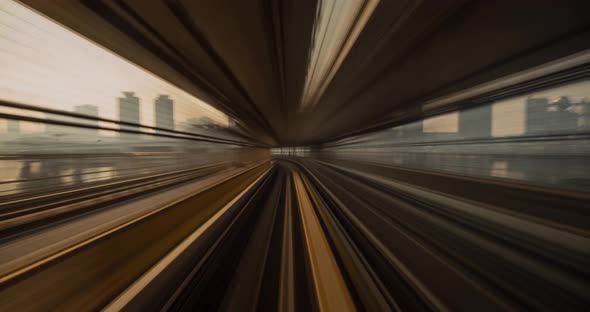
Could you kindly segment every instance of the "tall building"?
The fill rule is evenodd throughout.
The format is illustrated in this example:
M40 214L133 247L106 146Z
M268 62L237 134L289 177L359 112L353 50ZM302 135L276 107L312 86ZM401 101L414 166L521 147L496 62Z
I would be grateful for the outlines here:
M551 102L548 108L550 118L548 126L549 131L565 133L569 132L576 131L578 127L578 114L573 111L574 108L572 103L569 98L565 96L562 96L557 99Z
M549 101L547 98L527 98L526 103L526 134L539 134L543 132L546 127L545 123L547 120L547 113Z
M583 131L589 131L590 129L590 100L584 99L582 101L578 103L579 111L578 126L578 130Z
M573 111L573 105L568 97L563 96L551 102L550 102L545 98L528 98L526 104L526 133L530 134L567 133L578 129L578 114Z
M134 92L122 92L125 96L118 99L119 101L119 120L123 122L127 122L136 124L140 124L140 120L139 97L134 96ZM121 125L121 129L134 130L138 130L138 126L133 126ZM121 137L134 137L133 134L121 132Z
M491 136L492 118L492 109L491 105L485 105L477 107L461 110L459 112L459 133L462 138L487 138Z
M167 95L160 95L155 102L155 109L156 127L166 129L174 130L174 115L173 100Z

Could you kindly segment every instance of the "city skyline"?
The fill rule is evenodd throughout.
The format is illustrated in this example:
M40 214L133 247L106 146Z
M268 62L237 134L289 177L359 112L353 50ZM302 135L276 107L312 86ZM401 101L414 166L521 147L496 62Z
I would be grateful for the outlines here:
M3 1L0 5L0 44L3 48L0 59L0 82L1 99L31 105L41 105L47 108L73 112L78 105L93 105L99 108L99 117L118 120L118 98L123 91L132 90L141 99L151 99L141 102L143 112L140 116L140 123L149 126L155 126L154 99L163 94L169 95L175 102L174 120L180 122L193 117L208 116L212 119L223 124L228 122L228 116L188 93L54 22L15 2ZM24 123L20 130L24 132L44 132L43 127L34 126ZM7 131L7 122L0 122L0 131ZM42 118L42 114L31 113L29 116Z

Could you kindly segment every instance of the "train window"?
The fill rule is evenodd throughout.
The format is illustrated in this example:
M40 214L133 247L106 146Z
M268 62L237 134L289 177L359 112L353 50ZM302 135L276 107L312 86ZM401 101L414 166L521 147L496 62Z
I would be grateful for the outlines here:
M463 174L499 178L505 178L586 191L590 190L590 183L585 175L590 171L590 163L586 160L590 152L590 142L587 135L590 130L590 80L582 80L552 87L441 115L380 131L336 142L314 154L343 158Z
M122 121L170 130L211 135L234 125L233 119L199 99L141 68L14 1L1 1L0 6L0 80L0 100L116 121ZM28 128L25 123L21 128L18 121L5 121L0 122L0 132L43 133L45 127ZM60 121L73 119L55 113L37 112L37 117ZM62 126L63 135L72 135L74 131ZM104 131L98 134L109 136L112 132ZM141 129L149 133L155 130ZM61 128L49 127L54 131Z

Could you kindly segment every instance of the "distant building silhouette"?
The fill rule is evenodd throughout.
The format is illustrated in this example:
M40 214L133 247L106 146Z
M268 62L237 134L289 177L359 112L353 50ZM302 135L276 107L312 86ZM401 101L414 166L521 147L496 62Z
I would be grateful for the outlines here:
M123 92L123 93L126 96L119 98L119 120L123 122L127 122L136 124L140 124L140 120L139 97L134 96L134 92ZM138 126L133 126L121 125L121 129L138 130ZM121 132L121 137L132 137L135 135L128 133Z
M578 130L583 131L590 131L590 100L584 99L579 103L577 104L579 107L578 114L579 112L578 125Z
M556 133L558 132L564 133L578 130L578 113L573 111L573 105L568 97L563 96L551 102L545 98L529 98L526 102L526 134L533 134Z
M459 112L459 133L462 138L486 138L491 136L492 118L492 109L491 105L485 105L477 107L461 110Z
M568 97L563 96L550 103L548 111L550 117L548 130L553 131L576 131L578 126L578 115L573 111L573 107L572 103Z
M174 130L174 115L173 100L167 95L160 95L155 102L155 109L156 127L166 129Z
M549 101L547 98L527 98L526 103L526 134L537 134L541 133L545 130L546 126L545 122L547 121L547 112Z

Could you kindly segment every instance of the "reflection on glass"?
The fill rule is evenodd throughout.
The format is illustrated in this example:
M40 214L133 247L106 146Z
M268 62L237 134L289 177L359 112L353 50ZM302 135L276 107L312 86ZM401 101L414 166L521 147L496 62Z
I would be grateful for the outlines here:
M386 130L346 139L331 144L315 154L324 157L334 157L392 165L451 172L461 174L518 180L590 192L590 162L586 160L590 154L590 140L588 136L590 128L590 79L574 82L454 112L399 126Z

